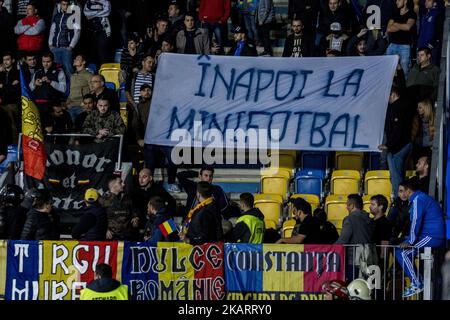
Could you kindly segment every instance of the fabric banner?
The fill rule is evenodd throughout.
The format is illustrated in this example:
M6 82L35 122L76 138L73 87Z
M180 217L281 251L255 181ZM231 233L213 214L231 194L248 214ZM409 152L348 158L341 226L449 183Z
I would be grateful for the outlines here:
M45 171L46 155L44 145L44 139L41 121L40 113L32 98L30 90L24 79L22 69L20 69L20 77L22 97L21 96L22 114L22 142L24 165L24 173L29 176L41 181L44 176Z
M223 244L219 243L196 246L180 243L161 242L155 247L150 247L144 243L125 242L122 269L122 283L129 285L130 298L134 300L219 300L224 298L223 253Z
M63 224L69 224L77 219L73 218L82 207L85 190L89 188L94 188L98 190L101 195L106 191L106 180L110 174L114 173L116 163L118 156L118 139L111 139L102 143L82 144L80 145L56 144L46 141L45 145L47 154L47 166L44 180L46 185L53 197L55 208L62 210L61 217Z
M113 268L113 277L128 286L130 299L137 300L199 300L282 299L321 299L320 288L325 280L344 279L344 247L336 245L261 245L212 243L196 246L180 243L159 242L156 246L145 242L94 242L72 241L2 241L0 245L0 299L13 300L72 300L79 299L80 292L94 277L95 266L99 263L108 263Z
M225 244L225 277L227 296L227 300L313 300L322 299L321 288L322 283L328 280L345 280L344 268L345 260L344 247L337 245L291 245L283 244L279 245L271 244L256 245L252 244Z
M6 277L5 300L73 300L79 298L79 291L85 287L87 283L93 280L94 268L98 263L106 263L112 266L114 276L117 269L117 242L105 242L99 243L93 242L63 241L9 241L7 247L7 263L0 268L6 270Z
M251 131L263 132L255 148L259 148L264 141L271 144L278 143L280 149L307 150L378 151L377 147L382 143L384 124L390 90L398 58L394 56L321 58L303 58L299 59L283 58L207 56L164 54L159 59L154 91L145 138L146 144L189 147L233 147L235 140L227 135L240 128L247 136L251 136Z

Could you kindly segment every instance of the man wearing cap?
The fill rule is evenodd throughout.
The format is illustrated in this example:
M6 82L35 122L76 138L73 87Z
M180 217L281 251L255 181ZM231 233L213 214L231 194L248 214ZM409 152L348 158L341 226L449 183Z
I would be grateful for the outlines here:
M139 103L133 113L132 120L132 128L134 132L137 143L142 148L144 147L144 143L145 131L147 126L148 116L149 115L152 92L151 86L148 84L142 84L140 88L140 96Z
M321 54L324 56L330 51L334 50L343 53L346 51L348 41L349 37L343 32L341 24L339 22L335 22L330 25L330 31L329 35L322 39L321 49Z
M257 56L256 48L247 37L247 32L244 26L238 26L233 30L234 36L234 43L230 49L227 55L242 56Z
M98 202L99 195L96 189L92 188L86 190L84 200L85 206L83 210L84 212L79 221L72 229L72 238L77 240L96 241L102 241L106 239L107 223L107 216L106 211Z
M351 14L341 0L327 0L328 4L324 6L320 13L319 20L316 37L316 46L318 47L321 42L323 37L329 32L331 24L335 22L339 23L344 31L350 31L350 24L352 20Z

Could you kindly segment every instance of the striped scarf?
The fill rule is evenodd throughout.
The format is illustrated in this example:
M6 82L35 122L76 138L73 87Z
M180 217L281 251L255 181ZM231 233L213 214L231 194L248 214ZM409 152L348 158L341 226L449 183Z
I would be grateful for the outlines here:
M208 198L197 205L192 209L189 211L188 215L183 224L183 233L186 234L187 234L191 220L194 214L201 210L203 208L212 203L214 199L212 198L214 197L210 197Z

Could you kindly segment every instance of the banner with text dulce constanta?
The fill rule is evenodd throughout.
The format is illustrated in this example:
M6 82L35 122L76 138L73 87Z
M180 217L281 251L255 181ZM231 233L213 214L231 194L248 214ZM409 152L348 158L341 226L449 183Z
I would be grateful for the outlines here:
M227 296L227 300L319 300L323 298L321 287L324 282L330 280L345 280L345 258L344 247L340 245L304 245L270 244L257 245L253 244L238 244L226 243L225 248L225 279Z
M276 245L272 244L256 245L249 244L213 243L195 246L182 243L159 242L156 246L146 242L126 242L46 241L0 241L0 299L13 300L74 300L79 299L81 289L85 288L94 278L95 265L105 263L112 267L113 277L128 286L129 298L133 300L227 300L312 299L322 299L321 288L322 283L327 280L344 279L344 247L339 245Z
M155 85L145 139L146 143L166 146L242 148L227 134L238 131L250 137L252 129L269 143L277 143L280 149L307 150L332 150L375 151L382 142L385 117L391 85L398 59L394 56L315 58L237 57L171 54L163 54L159 59Z

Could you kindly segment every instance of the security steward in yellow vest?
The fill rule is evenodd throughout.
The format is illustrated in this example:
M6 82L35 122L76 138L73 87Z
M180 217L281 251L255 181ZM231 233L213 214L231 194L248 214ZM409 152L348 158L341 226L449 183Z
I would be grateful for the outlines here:
M264 221L264 216L258 208L254 208L254 198L252 194L248 193L242 193L240 196L240 200L239 204L240 208L243 212L241 216L238 219L234 228L230 232L227 237L229 242L238 243L242 243L261 244L263 241L265 228Z
M98 264L96 268L94 279L85 289L81 290L80 300L128 300L128 285L123 285L118 281L112 278L112 269L109 265L105 264Z

